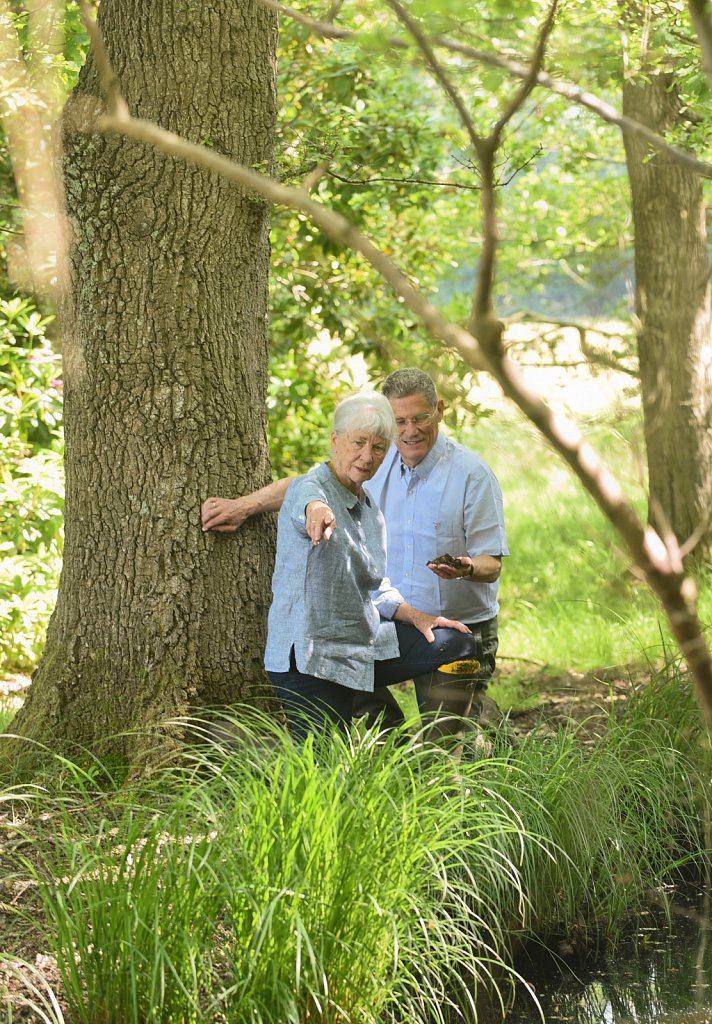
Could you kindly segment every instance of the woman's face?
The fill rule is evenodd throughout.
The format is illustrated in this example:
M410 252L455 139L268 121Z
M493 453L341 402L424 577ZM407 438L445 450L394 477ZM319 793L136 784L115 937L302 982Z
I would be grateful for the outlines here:
M373 476L381 464L388 450L390 442L385 438L358 429L341 434L331 433L332 466L340 482L355 494L359 494L362 484Z

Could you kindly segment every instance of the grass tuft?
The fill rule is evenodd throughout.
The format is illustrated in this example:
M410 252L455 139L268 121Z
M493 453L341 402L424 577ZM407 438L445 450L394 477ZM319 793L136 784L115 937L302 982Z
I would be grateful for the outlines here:
M621 720L611 711L600 741L592 746L577 729L562 729L552 738L530 737L512 748L504 733L494 739L495 756L454 762L446 752L400 733L380 742L370 731L297 746L273 721L243 709L226 712L220 731L207 723L191 723L196 741L182 761L108 795L96 792L97 771L63 769L62 789L7 790L4 801L46 821L35 833L21 869L38 884L46 942L56 958L70 1019L85 1024L204 1024L208 1022L273 1024L473 1021L483 990L507 1003L515 977L511 967L514 943L562 932L615 932L623 915L637 911L652 890L672 880L684 865L703 856L700 795L705 792L699 711L674 663L634 697Z

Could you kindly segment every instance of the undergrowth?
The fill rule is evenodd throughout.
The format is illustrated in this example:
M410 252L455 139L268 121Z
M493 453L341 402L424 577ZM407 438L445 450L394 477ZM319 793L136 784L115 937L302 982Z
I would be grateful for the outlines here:
M513 746L504 726L490 740L494 747L484 758L482 736L473 733L458 765L447 752L401 733L381 741L369 731L298 746L272 722L250 712L226 712L223 732L193 723L197 741L180 762L117 789L107 771L104 794L96 789L100 774L66 761L53 782L6 789L3 799L30 844L16 875L36 883L43 911L37 921L58 964L63 1005L72 1021L112 1024L166 1022L283 1024L474 1021L483 991L507 1004L513 984L512 945L524 938L582 929L614 935L622 919L642 907L652 890L674 879L683 865L702 859L706 763L697 704L674 664L632 698L622 720L611 710L601 741L590 746L576 729L563 729L552 739L532 735ZM55 1008L44 1019L58 1022L62 1013Z

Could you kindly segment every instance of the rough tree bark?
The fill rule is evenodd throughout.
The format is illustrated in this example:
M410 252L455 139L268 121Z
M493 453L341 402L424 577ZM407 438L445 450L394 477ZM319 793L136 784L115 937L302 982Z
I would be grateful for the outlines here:
M683 546L692 536L699 540L694 554L705 557L712 549L712 341L710 334L710 287L704 200L700 176L660 152L653 153L644 140L632 135L624 135L631 192L635 238L636 309L638 321L638 345L650 491L649 519L663 535L671 529ZM623 112L663 135L680 120L681 106L671 73L660 71L624 81Z
M13 723L15 733L94 745L123 730L151 726L200 706L259 700L265 689L262 662L268 595L263 588L273 560L273 524L262 516L230 538L201 534L200 501L209 493L243 493L269 481L266 437L268 210L266 202L204 171L132 140L83 134L67 127L64 154L66 205L72 235L63 334L66 430L66 537L59 597L26 704ZM128 110L267 173L271 170L276 104L276 16L251 0L102 0L98 22ZM65 116L68 127L86 103L101 96L96 65L91 52Z

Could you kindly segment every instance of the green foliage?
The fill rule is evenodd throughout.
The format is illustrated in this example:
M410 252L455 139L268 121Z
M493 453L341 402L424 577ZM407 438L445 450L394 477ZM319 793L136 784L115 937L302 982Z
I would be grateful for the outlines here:
M416 100L420 92L433 87L404 60L376 54L372 63L363 60L361 48L346 41L335 50L288 23L281 37L279 93L282 101L278 143L278 173L283 180L295 186L318 167L322 173L311 194L377 238L410 275L428 290L448 264L448 258L433 245L443 189L435 183L442 177L444 136L440 126L432 124L432 110ZM422 351L433 352L424 332L362 258L321 236L300 213L276 209L272 221L273 252L271 314L272 375L284 378L281 365L288 354L301 361L315 340L329 338L365 360L373 376L383 375L402 359L418 359ZM341 376L342 366L325 359L313 384L314 393Z
M353 1020L371 1022L406 1019L444 1022L451 1006L473 1009L477 988L501 959L489 883L516 890L510 902L518 903L516 868L502 873L500 845L509 835L514 848L520 825L508 803L478 788L478 814L467 831L460 824L472 797L455 783L449 758L418 745L382 747L370 734L350 745L337 737L317 754L310 743L298 748L271 721L239 718L231 723L238 737L238 750L196 749L188 767L162 773L140 792L116 794L111 818L79 810L90 795L77 771L78 797L65 792L50 842L37 844L41 867L36 869L34 856L23 866L39 883L47 934L55 953L73 1020L116 1022L286 1022ZM470 871L472 856L481 870L477 882Z
M56 595L57 579L61 562L63 497L60 363L46 334L51 318L42 317L29 300L18 298L0 302L0 665L4 669L30 669L36 660Z
M503 733L495 741L496 756L482 760L469 745L456 773L448 753L396 735L381 743L369 732L296 746L274 722L249 712L226 712L219 733L207 723L192 723L200 742L177 767L154 771L139 784L115 789L111 771L84 770L62 759L60 792L46 784L6 790L0 800L28 824L16 878L35 880L42 906L40 923L57 963L73 1021L112 1024L241 1022L437 1022L477 1018L473 1003L484 985L506 998L510 981L509 942L513 936L618 932L623 916L640 909L652 889L674 880L681 863L703 857L700 816L707 772L700 754L700 718L688 684L672 665L634 698L624 718L603 717L603 740L593 748L568 729L549 740L533 736L512 749ZM110 799L96 790L101 775L109 783Z
M671 662L652 682L633 695L620 722L612 705L607 729L592 747L580 741L588 723L577 730L561 729L551 742L542 742L534 732L526 738L519 758L529 769L521 774L517 785L536 798L546 819L540 827L556 844L559 852L553 858L544 846L530 846L524 887L530 895L531 928L539 935L557 920L570 923L605 921L604 931L615 934L625 915L646 905L651 879L655 888L672 880L682 865L696 856L701 867L704 851L701 800L705 791L698 709L690 687Z
M653 592L631 570L631 563L610 523L570 472L554 455L532 426L522 419L499 415L462 434L460 438L486 459L495 471L503 491L510 556L504 563L500 584L500 655L516 664L518 659L548 666L553 673L570 669L581 671L635 664L658 665L670 640L669 626ZM646 516L645 474L641 422L637 411L588 424L587 437L616 475L642 519ZM702 570L699 580L701 620L712 627L712 575Z
M356 388L348 386L349 381L334 381L329 388L315 389L322 357L308 351L298 359L292 351L286 354L283 361L271 360L267 407L268 413L270 449L272 469L275 479L305 472L328 456L329 448L329 429L335 406L345 393ZM333 350L329 357L333 362L339 357ZM348 375L347 362L343 360L344 372Z

